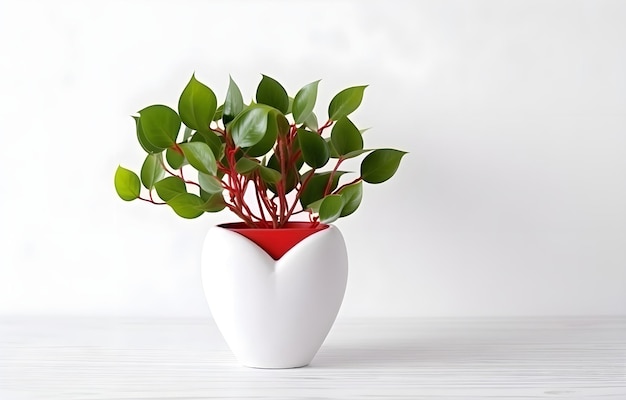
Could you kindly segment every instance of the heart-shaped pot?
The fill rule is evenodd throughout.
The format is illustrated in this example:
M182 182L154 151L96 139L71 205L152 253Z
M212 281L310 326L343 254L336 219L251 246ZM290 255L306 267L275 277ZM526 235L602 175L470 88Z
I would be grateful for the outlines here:
M212 227L207 234L202 253L202 278L205 294L214 319L231 350L243 365L261 368L287 368L300 367L309 364L321 346L335 320L343 299L347 281L348 263L345 243L342 235L336 227L331 225L314 233L300 241L277 260L273 259L266 251L254 242L241 234L229 229L225 226ZM284 231L278 235L286 235L285 229L276 230L264 229L262 235L272 235L273 231ZM264 236L266 242L271 242L272 237Z

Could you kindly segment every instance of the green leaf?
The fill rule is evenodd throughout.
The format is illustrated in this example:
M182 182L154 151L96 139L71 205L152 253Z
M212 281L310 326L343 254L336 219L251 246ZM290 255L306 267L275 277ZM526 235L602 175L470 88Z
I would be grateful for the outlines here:
M200 142L191 142L189 143L183 143L179 145L189 163L197 170L205 173L215 175L217 171L217 166L214 154L210 147L206 143Z
M267 127L266 132L262 139L256 144L245 150L245 152L248 156L257 157L267 154L274 146L278 135L284 136L288 134L290 127L289 123L285 116L276 110L271 109L268 111L267 122Z
M191 79L181 94L178 105L180 116L185 125L195 130L203 131L207 131L216 111L217 105L217 100L213 91L208 87L200 82L192 75Z
M159 197L166 202L171 199L178 195L183 193L187 193L186 185L182 179L174 176L170 176L159 181L154 184L154 188L155 188Z
M344 159L348 159L353 158L365 153L373 151L373 149L362 149L358 150L352 151L344 155L343 156Z
M361 164L361 176L364 181L372 184L381 183L389 179L394 175L398 168L401 160L404 155L408 153L393 149L377 149L364 158Z
M312 131L317 131L319 128L318 121L316 116L314 112L311 112L304 122L304 126Z
M326 142L319 134L303 129L298 129L297 136L302 153L303 158L306 163L313 168L320 168L327 164L330 157L330 150Z
M167 162L171 167L175 169L180 169L184 164L185 166L185 160L186 162L184 155L180 153L175 149L170 147L166 151L166 158Z
M298 157L300 158L296 161L296 166L297 170L293 168L286 172L286 181L284 184L285 189L285 193L290 193L297 185L300 179L300 174L296 171L299 170L303 164L302 157ZM278 160L273 153L267 164L267 167L277 171L281 170ZM267 184L268 189L274 193L278 193L277 192L276 186L272 184ZM293 154L297 150L292 150ZM294 144L298 142L295 140Z
M209 194L222 193L224 189L221 183L221 179L214 175L206 174L198 171L198 179L201 189Z
M282 169L278 160L276 154L272 154L269 159L267 166L277 171L279 171ZM300 146L298 140L292 140L291 154L294 155L300 151ZM301 169L304 164L303 156L301 155L296 159L295 166L298 171Z
M325 139L330 149L330 158L336 159L339 158L348 159L353 158L365 153L373 151L373 149L362 149L353 151L341 156L334 147L331 141L331 138L327 138Z
M162 149L164 149L174 144L179 131L181 122L177 113L172 109L164 105L152 105L138 112L140 115L139 120L143 132L147 141L153 146Z
M209 194L207 192L201 191L201 196L204 201L202 205L201 209L206 212L218 212L222 210L226 207L226 203L222 194L223 193L219 193Z
M164 171L161 164L162 162L162 154L160 153L158 154L149 154L146 158L142 166L140 175L144 187L149 190L153 188L155 182L159 181L163 177Z
M244 157L243 157L236 162L235 168L238 174L243 175L247 175L251 173L262 166L254 160Z
M257 103L268 105L277 109L284 114L287 114L289 103L289 99L286 91L280 83L273 79L265 75L263 75L262 79L257 88L256 95Z
M319 213L319 209L324 199L325 198L322 198L308 205L307 209L313 211L311 212Z
M311 203L323 198L325 194L324 191L330 179L331 172L324 172L322 173L315 173L302 192L300 199L301 204L305 209L308 208ZM343 171L336 171L334 175L329 189L329 193L333 191L337 187L339 179L345 172ZM305 173L302 177L302 182L304 182L312 171L312 170Z
M344 205L340 217L344 217L354 213L359 206L361 202L363 193L362 182L358 182L353 184L345 186L340 190L338 194L340 194L344 200Z
M359 130L347 117L341 117L334 125L331 132L331 141L335 150L336 150L339 155L343 155L363 149L363 139Z
M136 123L136 131L138 140L141 146L146 152L151 154L158 153L162 152L164 148L159 147L155 146L148 141L143 130L141 126L140 119L139 117L133 117Z
M277 171L271 168L261 166L259 170L259 173L262 180L267 183L271 184L275 184L280 181L281 177L281 174Z
M196 218L204 212L203 208L202 208L205 202L201 197L191 193L181 193L167 200L166 202L174 211L178 215L184 218L191 219Z
M225 101L224 105L223 120L224 124L226 124L233 120L243 109L244 105L242 95L240 89L231 77L229 77L229 84Z
M327 143L329 147L330 151L330 157L333 158L339 158L340 156L336 149L334 147L332 143L331 138L325 138L325 140Z
M204 142L210 147L213 152L216 159L221 159L224 144L218 135L211 131L207 132L201 132L199 131L194 134L189 142Z
M262 106L252 106L238 115L231 123L229 126L232 138L236 146L243 148L250 147L260 142L266 134L268 122L268 114L270 109Z
M224 109L224 105L222 104L217 108L215 113L213 117L213 121L217 121L223 118Z
M320 223L329 223L333 222L339 218L341 214L344 203L344 201L341 195L329 195L324 198L320 205L319 210Z
M300 124L305 122L312 112L316 102L318 89L319 79L305 86L299 90L294 99L293 104L292 111L294 118L296 124Z
M183 138L183 142L187 142L191 137L193 135L193 131L191 128L187 127L185 127L184 132Z
M124 168L119 165L115 173L114 182L116 191L120 198L126 201L130 201L134 200L139 197L141 186L139 178L134 172Z
M286 111L285 115L291 114L292 112L294 100L294 98L290 97L289 98L289 104L287 112Z
M347 116L356 110L361 103L364 91L367 85L363 86L356 86L345 89L340 92L331 100L328 111L329 119L336 121L343 117Z

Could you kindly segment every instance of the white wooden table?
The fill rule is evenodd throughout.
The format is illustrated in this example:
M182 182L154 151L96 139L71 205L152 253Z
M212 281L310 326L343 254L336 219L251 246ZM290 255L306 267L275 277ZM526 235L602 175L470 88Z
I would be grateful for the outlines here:
M211 320L21 319L0 319L0 400L43 399L126 399L414 399L605 399L626 400L626 318L545 319L448 319L338 320L318 355L309 367L286 370L265 370L240 367L232 356Z

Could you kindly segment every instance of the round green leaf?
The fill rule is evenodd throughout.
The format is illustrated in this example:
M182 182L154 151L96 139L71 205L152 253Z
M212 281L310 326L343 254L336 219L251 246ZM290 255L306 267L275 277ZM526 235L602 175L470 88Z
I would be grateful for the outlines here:
M329 170L329 172L315 173L313 177L311 178L301 194L300 201L304 209L308 208L311 203L323 198L325 189L330 179L331 173ZM333 180L329 190L332 192L337 187L339 179L345 172L343 171L336 171L333 176ZM311 171L309 171L302 176L303 183L311 172Z
M166 151L166 158L167 162L172 168L177 169L181 168L185 163L185 158L183 154L182 154L177 150L173 148L168 148Z
M353 184L345 186L341 189L338 194L340 194L344 200L344 205L341 212L340 217L344 217L354 213L359 206L361 202L363 193L362 182L358 182Z
M319 213L319 209L324 199L322 198L308 205L307 209L313 211L311 212Z
M331 141L335 150L336 150L339 155L343 155L363 149L363 139L361 134L357 127L346 117L341 117L334 125L331 132Z
M341 157L337 151L334 147L332 143L330 136L329 138L325 138L325 140L327 143L329 147L330 153L330 157L333 158L337 158Z
M327 164L330 157L330 150L326 142L319 134L303 129L298 129L297 137L298 139L304 161L306 163L313 168L320 168Z
M141 126L140 119L139 117L133 117L136 123L136 132L138 140L141 146L146 152L151 154L163 152L164 148L158 147L149 142L146 137Z
M202 190L210 194L220 193L224 190L221 183L221 179L214 175L206 174L198 171L198 182Z
M406 152L393 149L377 149L364 158L361 164L361 177L366 182L375 184L384 182L392 177L398 169L401 159L406 154Z
M223 116L223 120L224 124L226 124L233 120L243 109L244 105L242 96L241 92L239 88L233 80L232 77L229 77L229 84L225 101L224 105Z
M164 149L174 144L179 131L181 122L177 113L172 109L164 105L152 105L138 112L140 115L139 120L143 132L147 141L153 146L159 148Z
M281 174L277 171L271 168L260 166L259 173L261 178L265 183L274 184L275 184L280 181L281 177Z
M312 131L317 131L319 128L318 121L316 116L314 112L311 112L304 122L304 127L305 127Z
M367 85L363 86L358 86L345 89L340 92L331 100L328 111L329 119L336 121L342 117L349 115L357 109L361 103L364 91Z
M134 200L139 197L141 186L139 178L135 173L131 171L120 166L119 165L115 173L114 182L116 191L120 198L126 201L130 201Z
M216 159L221 158L224 144L218 135L211 131L205 132L198 131L191 138L190 142L204 142L210 147L213 152Z
M269 108L261 106L252 106L238 115L229 125L230 133L236 146L243 148L250 147L260 142L266 134L267 129Z
M217 108L215 113L213 117L213 121L217 121L221 119L223 117L224 109L224 105L222 104Z
M190 128L189 127L185 127L184 132L183 138L183 142L187 142L192 136L194 131Z
M191 142L187 143L183 143L179 145L189 163L197 170L205 173L215 175L217 171L217 166L214 154L210 147L205 142Z
M200 82L192 75L191 79L183 91L179 99L178 108L180 117L186 126L195 130L205 131L209 131L209 125L213 119L217 106L217 100L213 91L208 87Z
M254 160L245 157L241 157L237 162L235 166L236 172L241 175L247 175L251 173L262 166Z
M286 91L280 83L273 79L265 75L262 75L262 79L257 88L256 95L257 103L268 105L277 109L284 114L287 114L289 106L289 99Z
M319 80L311 83L305 86L299 90L294 99L292 108L292 112L296 124L303 124L312 112L316 102L318 89Z
M361 150L357 150L349 152L346 154L342 156L342 158L347 159L353 158L358 156L367 152L370 152L374 149L359 149Z
M180 177L170 176L159 181L154 184L154 188L155 188L159 197L166 202L176 196L183 193L187 193L186 184Z
M200 197L191 193L180 193L165 202L174 210L174 212L178 215L184 218L191 219L196 218L204 212L203 205L206 202Z
M284 184L285 192L288 193L295 189L300 179L300 175L298 172L303 164L303 160L300 156L296 162L296 167L289 170L286 174L286 180ZM281 170L278 160L274 154L268 159L267 167L277 171ZM272 184L267 184L268 189L274 193L277 193L276 186ZM297 150L293 149L291 153L295 153ZM298 143L294 140L294 144Z
M344 201L341 195L329 195L324 198L319 207L319 217L321 223L329 223L333 222L339 218L344 204Z
M202 205L201 209L206 212L218 212L222 210L226 207L226 203L223 197L222 193L216 193L212 194L205 192L201 190L201 198L205 201Z
M246 155L253 157L258 157L266 154L275 146L277 135L285 136L289 131L290 126L288 121L283 114L275 110L269 110L267 118L267 127L266 132L262 139L256 144L245 150Z
M146 158L142 166L140 175L143 186L149 190L153 188L155 182L159 181L163 177L164 171L162 165L162 154L161 153L157 154L149 154Z

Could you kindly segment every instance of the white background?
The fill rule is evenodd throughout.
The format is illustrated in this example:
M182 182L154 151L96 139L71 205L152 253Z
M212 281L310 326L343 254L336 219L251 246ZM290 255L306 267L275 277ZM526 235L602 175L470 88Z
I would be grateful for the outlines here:
M365 134L366 147L394 147L409 151L397 175L386 184L366 186L363 204L356 214L338 222L349 247L351 269L343 316L482 316L626 314L626 9L625 1L250 2L152 1L34 2L0 1L0 233L0 314L209 316L199 280L200 245L209 226L233 219L227 212L190 221L177 218L169 209L119 201L113 187L113 175L118 163L138 171L143 158L129 115L148 105L161 102L173 106L193 71L223 99L231 73L247 99L252 97L261 73L278 78L292 95L304 84L322 78L317 114L325 115L325 106L335 93L348 86L369 84L362 107L353 116L359 126L373 128Z

